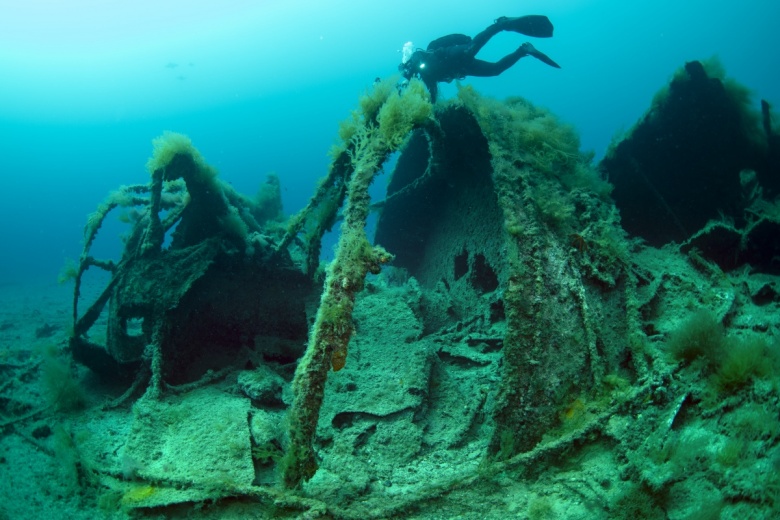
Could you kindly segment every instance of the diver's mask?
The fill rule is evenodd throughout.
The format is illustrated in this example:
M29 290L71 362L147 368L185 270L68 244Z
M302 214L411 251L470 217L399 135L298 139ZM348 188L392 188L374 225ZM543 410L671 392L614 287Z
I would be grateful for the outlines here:
M402 62L399 64L398 69L404 77L408 80L418 73L419 63L419 59L413 59L414 51L414 44L410 41L404 44L402 50Z

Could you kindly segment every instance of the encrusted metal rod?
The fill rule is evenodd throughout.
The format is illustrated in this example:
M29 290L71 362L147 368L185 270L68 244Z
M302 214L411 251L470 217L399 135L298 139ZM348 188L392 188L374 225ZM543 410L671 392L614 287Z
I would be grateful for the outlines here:
M389 155L404 145L414 129L431 122L433 109L425 87L418 81L413 81L401 94L381 83L370 97L375 103L364 103L363 120L350 128L349 146L344 150L351 161L344 162L341 154L332 168L348 168L341 175L347 182L347 194L340 239L335 258L327 270L324 290L306 351L297 368L293 383L294 401L288 415L289 445L280 466L284 485L289 488L295 488L312 477L318 468L316 457L312 443L315 435L329 370L339 371L345 365L349 341L353 334L352 313L356 295L362 290L367 272L378 274L382 265L393 259L392 255L379 246L373 246L366 237L365 228L370 208L369 186Z

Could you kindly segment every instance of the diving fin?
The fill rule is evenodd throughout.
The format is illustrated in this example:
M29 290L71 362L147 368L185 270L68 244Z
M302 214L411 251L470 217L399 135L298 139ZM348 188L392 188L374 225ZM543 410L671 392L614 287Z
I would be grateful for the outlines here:
M525 52L528 55L532 56L541 61L555 68L561 68L559 65L545 54L537 50L531 43L525 42L521 47Z
M547 17L542 15L529 15L525 16L511 18L509 17L500 17L495 22L503 30L520 33L528 36L544 38L553 36L553 25Z

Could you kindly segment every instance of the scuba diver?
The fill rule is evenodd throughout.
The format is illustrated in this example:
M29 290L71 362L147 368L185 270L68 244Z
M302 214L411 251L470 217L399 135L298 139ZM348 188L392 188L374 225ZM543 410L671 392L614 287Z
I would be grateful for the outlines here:
M515 18L501 17L473 38L462 34L453 34L441 37L431 42L426 50L418 49L413 51L411 41L404 45L402 62L399 66L400 71L407 81L416 76L424 82L430 93L432 102L436 101L439 82L450 82L455 79L463 79L467 76L486 77L497 76L513 65L524 56L532 56L553 67L560 68L558 64L527 42L522 44L518 49L496 62L489 62L476 59L476 55L492 37L502 31L515 32L534 37L552 37L554 27L546 16L538 15L529 15Z

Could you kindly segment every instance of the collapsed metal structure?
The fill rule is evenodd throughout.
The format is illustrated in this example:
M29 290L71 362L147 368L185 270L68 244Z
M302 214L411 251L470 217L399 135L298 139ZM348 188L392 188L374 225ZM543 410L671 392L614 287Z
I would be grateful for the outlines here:
M504 103L483 99L469 88L461 89L458 101L433 108L422 85L413 82L401 95L386 81L361 100L361 107L341 129L343 143L309 205L291 220L285 234L268 214L278 195L253 202L222 182L185 137L170 133L156 141L149 185L122 187L100 207L87 224L85 245L75 279L73 357L99 373L134 376L136 389L149 380L147 395L153 397L246 363L247 359L291 363L302 353L298 346L308 334L308 346L295 370L293 403L289 411L289 443L282 463L285 485L295 489L318 469L313 444L328 371L343 368L354 331L351 315L367 273L377 273L396 256L393 265L417 279L424 291L422 317L428 334L461 322L503 351L503 366L491 420L495 421L491 452L504 458L532 448L557 421L561 408L576 395L601 392L606 375L632 380L645 375L648 361L631 337L641 333L634 295L636 279L629 269L624 239L606 186L580 152L576 133L551 115L518 98ZM140 207L119 263L92 259L89 249L105 216L115 207ZM392 153L401 150L377 227L375 246L369 242L364 228L371 204L367 188ZM334 225L343 206L343 220L336 259L328 266L317 314L310 312L322 235ZM111 280L84 314L77 312L82 276L90 266L108 270ZM108 304L106 343L101 346L88 336Z
M415 81L399 93L392 82L382 82L360 100L360 106L340 128L341 144L333 150L333 161L306 208L282 225L278 180L271 177L256 199L246 198L221 181L185 136L167 134L155 141L148 185L123 187L108 198L88 220L84 250L75 274L73 356L98 374L134 382L114 406L145 390L137 409L163 418L138 420L126 449L149 464L140 476L167 489L132 503L136 508L228 496L250 496L308 511L314 507L298 490L316 474L322 462L322 431L343 428L338 399L327 403L328 393L359 388L351 367L363 367L352 348L357 340L364 356L381 345L359 340L383 334L356 328L355 309L365 295L367 275L383 273L379 285L401 284L414 301L403 310L420 323L395 349L408 349L409 361L426 359L420 371L431 370L430 352L449 362L495 371L490 388L462 383L478 402L460 427L460 439L483 436L488 471L500 471L542 458L604 428L605 418L648 401L651 394L669 382L667 369L649 343L658 301L673 297L648 262L628 252L640 247L626 239L609 189L586 154L581 153L575 131L519 97L502 102L483 98L470 88L460 88L457 99L432 106L425 88ZM197 484L189 475L170 477L149 454L169 411L161 402L241 371L237 384L250 400L230 396L213 408L236 411L230 428L238 439L250 435L245 415L284 409L284 442L244 441L233 483L221 486ZM104 218L115 208L134 208L122 258L116 262L92 258L91 247ZM442 396L430 378L408 384L418 423ZM109 272L108 283L83 313L79 309L82 278L94 266ZM371 201L367 188L392 157L396 158L384 201ZM338 223L341 232L334 261L320 270L322 236ZM273 469L287 492L252 482L253 465ZM269 397L247 380L290 386L293 398ZM365 230L370 211L379 210L374 240ZM329 374L345 369L347 383L329 384ZM670 398L657 398L659 406L681 407ZM327 425L322 422L323 405L332 407ZM381 317L361 314L361 325ZM500 362L492 366L483 360L500 354ZM372 415L359 407L347 413Z

